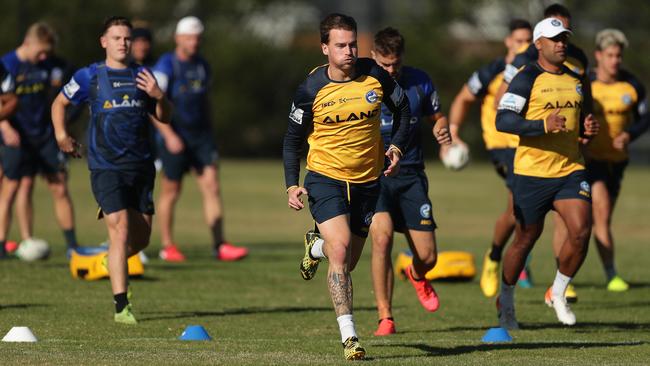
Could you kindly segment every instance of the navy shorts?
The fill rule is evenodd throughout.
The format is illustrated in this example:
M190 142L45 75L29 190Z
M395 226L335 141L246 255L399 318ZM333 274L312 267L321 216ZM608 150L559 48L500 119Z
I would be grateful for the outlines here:
M620 192L621 184L625 170L628 164L627 160L620 162L612 162L595 160L587 161L586 169L587 167L587 174L589 183L592 184L597 181L603 181L605 184L611 199L616 200Z
M309 205L312 216L318 224L340 215L349 215L350 230L354 234L364 238L368 236L369 227L371 223L380 189L379 180L366 183L350 183L330 178L318 173L308 171L305 178L304 185L308 192Z
M191 141L184 140L185 148L180 154L173 154L168 151L162 138L158 138L158 156L162 162L162 168L166 178L175 181L181 181L185 173L189 172L190 169L194 169L198 174L202 174L204 167L215 164L218 160L218 152L215 144L210 135L206 137Z
M24 177L32 177L38 174L50 175L66 171L66 158L64 153L60 151L54 137L45 139L43 143L32 142L23 138L19 147L11 147L4 145L0 148L2 151L0 154L4 175L9 179L14 180L18 180Z
M516 149L512 148L505 148L501 149L494 149L488 150L491 160L498 175L504 179L507 187L511 192L513 190L514 178L514 160Z
M520 175L514 174L514 188L513 193L515 218L523 225L526 225L538 223L544 220L546 213L553 209L553 203L558 200L569 199L581 199L591 203L591 192L590 185L587 180L587 175L585 170L578 170L564 177L556 178L544 178Z
M153 195L155 175L155 170L152 163L151 166L141 171L98 170L91 171L91 185L93 193L101 211L99 211L108 214L130 208L144 214L153 215L154 213Z
M432 212L432 207L431 202L428 196L428 180L425 173L422 169L415 168L401 167L398 176L392 177L381 176L380 181L381 188L375 212L387 212L390 214L394 227L396 231L403 232L407 229L421 231L433 231L437 228Z

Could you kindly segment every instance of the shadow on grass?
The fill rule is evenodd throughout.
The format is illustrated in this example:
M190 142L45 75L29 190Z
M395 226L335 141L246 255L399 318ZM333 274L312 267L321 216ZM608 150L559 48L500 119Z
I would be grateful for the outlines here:
M422 357L445 356L456 356L470 353L500 350L532 350L556 348L571 349L602 348L606 348L628 346L637 346L646 344L645 342L639 341L634 341L630 342L542 342L520 343L498 344L484 344L456 346L447 348L431 346L423 343L402 343L378 344L373 347L398 347L413 348L425 352L425 355L404 356L380 356L374 358L376 359L402 359Z
M574 330L580 333L599 332L604 329L618 331L650 331L650 323L620 322L580 322L573 326L567 326L556 322L550 323L523 323L519 323L521 330L533 330L556 329L561 329ZM400 333L429 333L450 332L473 331L485 331L491 326L499 326L495 323L490 325L483 325L459 327L454 327L438 329L416 330L412 330L400 331Z
M41 307L49 307L52 305L47 304L29 303L26 303L22 304L0 304L0 310L13 309L27 309Z
M227 309L220 311L178 311L140 312L145 315L141 319L138 317L138 321L147 322L145 321L163 320L202 317L216 317L261 314L271 314L284 313L288 314L295 313L320 312L333 312L332 307L270 307L266 308L262 307L252 307L248 308ZM354 307L355 312L372 311L376 311L376 307Z

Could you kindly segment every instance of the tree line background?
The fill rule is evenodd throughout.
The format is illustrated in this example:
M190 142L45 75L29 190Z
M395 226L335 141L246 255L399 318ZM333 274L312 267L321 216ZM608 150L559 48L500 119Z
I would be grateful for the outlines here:
M56 54L78 67L103 59L104 53L97 42L103 21L109 15L124 15L141 24L145 22L154 33L154 57L173 49L173 33L177 20L186 15L197 15L206 25L201 52L213 67L212 101L214 134L222 156L280 158L283 137L292 96L297 86L313 67L326 62L319 48L318 22L326 14L336 11L354 16L359 24L360 54L368 54L374 32L388 25L398 28L407 40L406 63L427 71L439 90L443 111L447 113L454 96L474 70L506 52L501 39L506 35L507 22L514 17L522 17L534 24L541 18L543 9L553 1L481 0L466 1L424 0L295 1L249 0L238 1L216 0L131 0L91 1L3 0L0 22L0 53L9 52L19 45L28 26L35 21L47 21L60 34ZM625 54L625 65L645 84L650 80L649 37L650 2L643 0L566 0L561 2L572 11L574 36L572 41L583 48L593 62L594 36L600 29L618 27L627 35L631 46ZM474 158L484 157L477 104L468 117L462 135L470 144ZM636 161L650 161L650 139L646 136L636 146ZM73 128L78 135L85 129L87 116L83 115ZM433 157L437 148L432 140L424 145L427 156Z

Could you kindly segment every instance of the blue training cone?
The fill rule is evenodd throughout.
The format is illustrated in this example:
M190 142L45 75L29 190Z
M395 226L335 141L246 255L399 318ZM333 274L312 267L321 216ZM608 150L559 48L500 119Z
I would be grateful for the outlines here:
M208 333L203 326L199 325L188 325L179 338L179 340L190 341L206 341L212 339Z
M492 328L488 329L482 339L482 342L490 343L507 342L511 342L512 338L508 332L505 328L498 327L496 328Z

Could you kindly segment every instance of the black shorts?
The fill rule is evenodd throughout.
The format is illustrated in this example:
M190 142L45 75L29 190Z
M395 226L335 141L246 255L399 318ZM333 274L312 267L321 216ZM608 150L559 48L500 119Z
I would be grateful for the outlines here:
M620 162L612 162L595 160L587 161L586 169L587 167L587 174L589 183L592 184L597 181L603 181L605 184L611 199L616 200L620 192L621 184L625 170L628 164L627 160Z
M163 172L166 178L175 181L181 181L185 173L189 172L190 169L195 169L198 174L202 174L204 167L215 164L218 160L218 152L215 144L210 136L191 141L183 140L185 148L180 154L173 154L168 151L162 138L158 138L158 157L161 159Z
M394 227L396 231L403 232L407 229L421 231L433 231L437 228L432 212L432 207L431 202L428 196L428 180L425 173L422 169L415 168L401 167L398 176L392 177L381 176L380 181L381 188L375 212L387 212L390 214Z
M144 214L153 215L154 213L153 195L155 176L155 170L152 163L150 168L148 167L142 171L97 170L91 171L91 184L93 193L102 213L108 214L130 208Z
M45 139L42 143L31 142L26 139L22 139L20 147L10 147L2 144L0 156L4 173L7 178L13 180L18 180L24 177L32 177L37 174L50 175L66 171L66 158L64 153L59 150L56 140L55 141L54 137Z
M494 149L488 150L491 160L498 175L504 179L507 187L511 192L513 190L514 178L514 160L516 149L514 148L504 148L500 149Z
M304 185L308 192L309 205L312 216L318 224L340 215L349 215L350 230L354 234L364 238L368 236L369 227L371 223L379 193L379 180L366 183L350 183L330 178L315 172L308 171L305 178Z
M520 175L514 174L514 188L513 193L515 218L523 225L534 224L543 221L545 216L553 207L553 203L558 200L569 199L581 199L591 203L591 192L590 185L587 180L587 175L585 170L578 170L564 177L556 178L544 178Z

